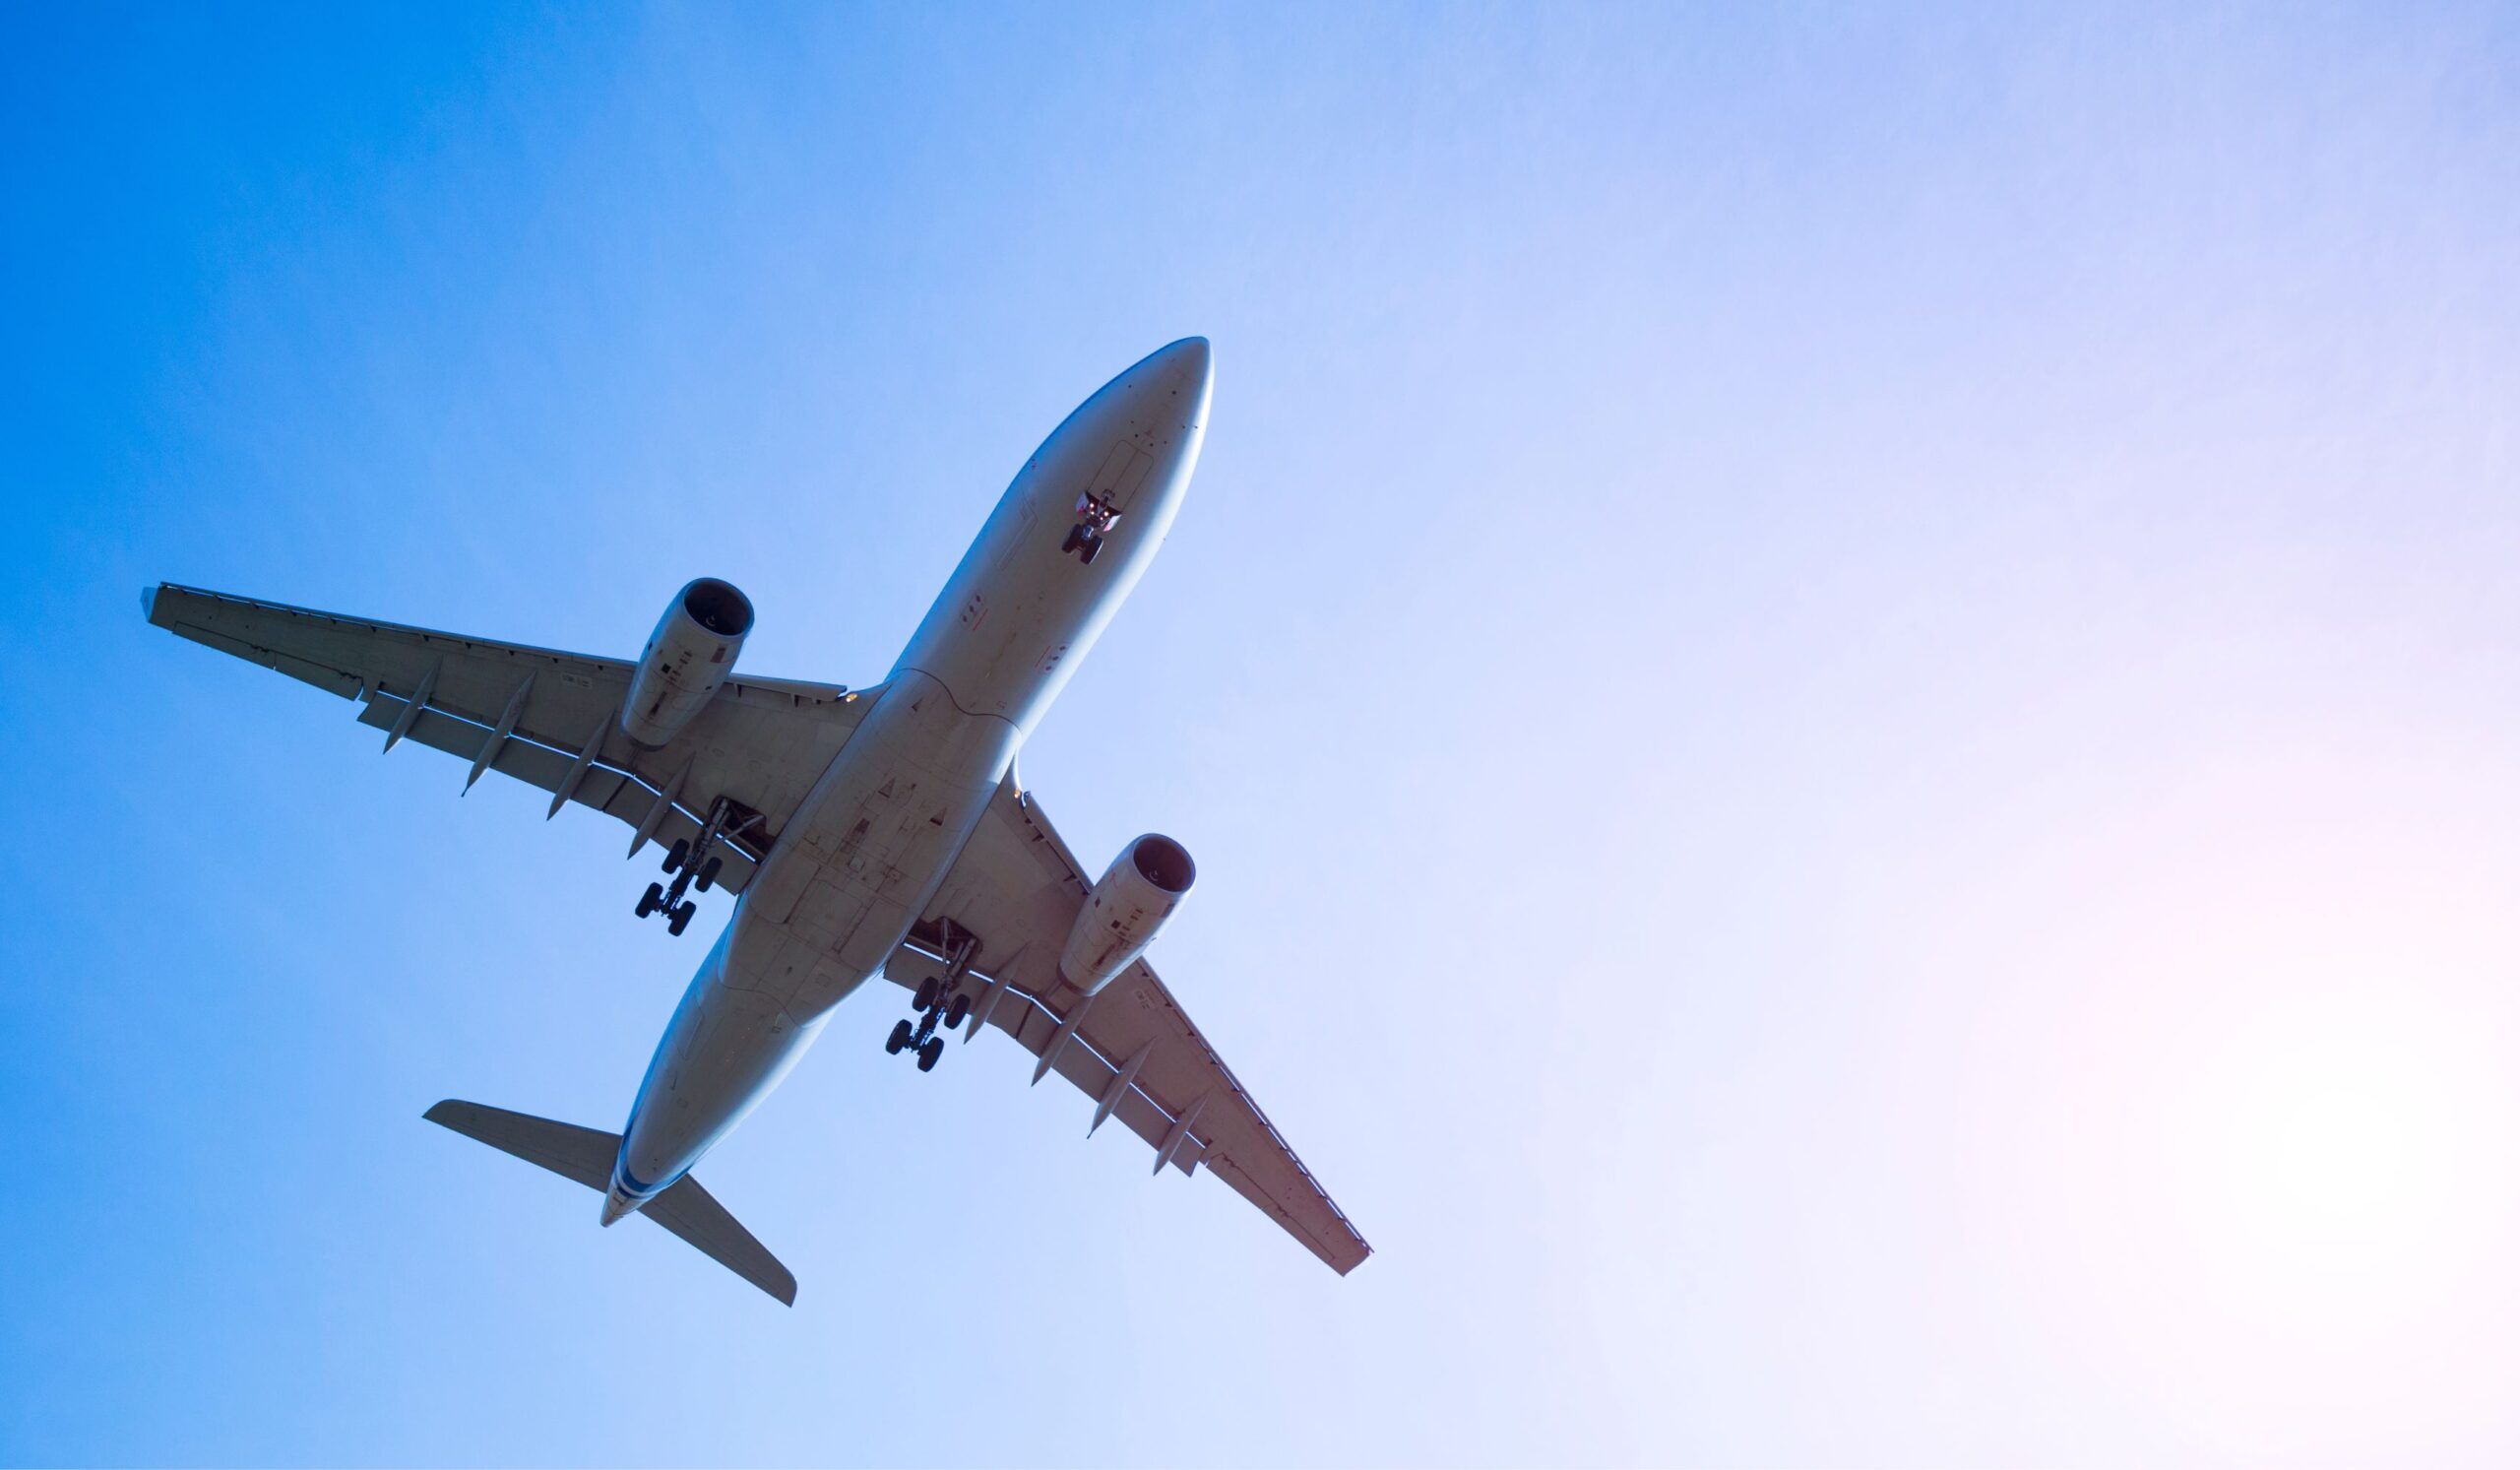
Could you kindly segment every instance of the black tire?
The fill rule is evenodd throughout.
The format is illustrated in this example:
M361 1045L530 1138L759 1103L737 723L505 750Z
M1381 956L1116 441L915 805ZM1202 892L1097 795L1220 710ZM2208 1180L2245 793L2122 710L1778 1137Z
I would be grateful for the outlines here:
M919 1048L917 1064L920 1071L924 1072L932 1070L941 1055L943 1048L943 1039L939 1037L932 1037Z
M898 1055L910 1045L912 1037L912 1025L907 1019L898 1021L886 1041L885 1048L888 1055Z
M938 977L929 977L921 981L914 993L914 1009L922 1013L932 1009L937 1000Z
M636 909L636 916L643 919L662 907L662 889L661 884L651 883L638 902Z
M669 933L676 935L681 934L696 912L696 903L686 902L672 913L668 925Z
M1084 532L1084 527L1080 525L1071 526L1061 547L1062 554L1076 550Z
M1095 560L1102 547L1103 542L1098 537L1087 542L1082 552L1082 561L1089 565Z
M948 1004L943 1024L945 1029L950 1031L959 1027L967 1017L971 1008L971 998L967 995L957 992Z
M663 860L662 870L668 873L676 871L682 864L690 850L690 843L688 839L676 838L670 846Z
M702 892L710 891L723 868L724 861L722 856L712 856L699 869L695 877L695 886Z

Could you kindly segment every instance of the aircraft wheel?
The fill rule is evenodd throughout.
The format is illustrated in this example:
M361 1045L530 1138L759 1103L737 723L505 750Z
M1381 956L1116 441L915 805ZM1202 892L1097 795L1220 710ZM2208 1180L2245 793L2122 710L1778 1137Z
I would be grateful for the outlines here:
M1099 554L1103 544L1100 537L1086 543L1082 552L1082 561L1086 564L1091 564Z
M702 892L710 891L723 868L724 863L723 857L713 856L701 866L695 876L695 885Z
M921 981L914 993L914 1009L922 1013L932 1009L936 1003L938 988L938 978L930 977Z
M690 850L690 841L684 838L676 838L670 846L663 860L662 870L668 873L676 871L682 864Z
M923 1072L933 1069L943 1051L943 1039L939 1037L932 1037L918 1049L917 1060L918 1069Z
M662 907L662 889L661 884L651 883L639 900L635 911L636 916L643 919Z
M957 993L948 1005L944 1021L945 1029L952 1030L960 1026L970 1011L971 1001L968 995Z
M888 1055L897 1055L910 1045L912 1034L912 1024L907 1019L898 1021L886 1041L885 1048Z
M672 912L668 925L669 933L676 935L681 934L696 912L696 902L686 901L682 906Z
M1061 549L1062 554L1075 550L1084 532L1084 528L1079 525L1071 527L1062 544Z

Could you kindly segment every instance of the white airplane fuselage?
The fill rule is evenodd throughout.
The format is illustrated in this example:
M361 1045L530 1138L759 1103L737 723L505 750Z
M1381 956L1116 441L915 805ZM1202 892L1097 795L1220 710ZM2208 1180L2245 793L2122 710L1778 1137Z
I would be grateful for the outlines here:
M1023 742L1154 555L1183 497L1204 435L1211 382L1208 344L1197 337L1166 346L1120 374L1078 408L1026 462L914 633L868 712L778 838L673 1013L635 1099L602 1211L607 1226L679 1181L796 1062L839 1003L883 968L940 886ZM1090 562L1065 545L1084 495L1099 495L1120 512Z

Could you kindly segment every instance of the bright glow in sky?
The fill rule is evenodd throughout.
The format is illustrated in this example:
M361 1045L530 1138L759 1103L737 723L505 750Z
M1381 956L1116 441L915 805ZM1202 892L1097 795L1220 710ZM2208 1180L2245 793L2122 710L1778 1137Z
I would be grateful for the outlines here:
M0 462L18 630L0 646L0 752L20 781L0 1069L0 1460L12 1462L2205 1464L2520 1461L2520 28L2509 5L1712 10L1538 8L785 8L13 14L0 28ZM158 578L592 652L630 651L690 575L730 576L761 608L749 668L859 683L879 676L1025 453L1110 372L1194 331L1218 352L1207 454L1169 544L1022 758L1027 781L1090 859L1156 828L1197 853L1202 884L1154 958L1379 1255L1343 1282L1213 1181L1148 1180L1142 1152L990 1040L922 1078L879 1052L899 1003L870 990L700 1175L800 1276L791 1313L656 1230L597 1230L595 1197L419 1121L448 1095L614 1127L706 939L635 924L621 830L403 749L384 760L344 704L147 628L134 594Z

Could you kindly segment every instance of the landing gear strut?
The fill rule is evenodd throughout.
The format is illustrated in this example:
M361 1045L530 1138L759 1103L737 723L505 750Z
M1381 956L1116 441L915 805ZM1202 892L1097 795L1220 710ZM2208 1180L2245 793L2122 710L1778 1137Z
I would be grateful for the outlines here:
M949 957L945 973L922 980L914 994L916 1021L899 1020L886 1040L887 1055L898 1055L907 1049L914 1051L920 1072L932 1070L943 1054L944 1039L938 1032L958 1026L969 1014L971 997L960 989L979 946L977 939L946 921L943 945Z
M1078 521L1071 527L1062 545L1062 553L1075 552L1088 565L1099 555L1104 537L1119 518L1119 512L1106 497L1098 497L1089 493L1080 496L1076 506Z
M668 932L679 936L696 914L697 902L686 898L687 891L694 886L704 893L712 888L723 870L724 857L713 850L723 841L758 821L759 817L722 797L713 803L696 839L678 838L669 846L662 863L663 871L672 876L670 884L651 883L636 905L635 915L643 919L659 912L667 916Z

